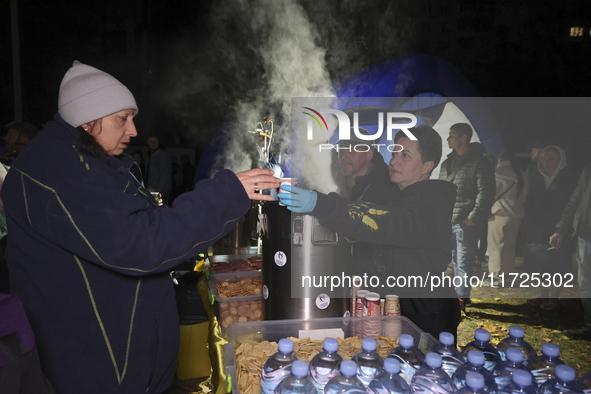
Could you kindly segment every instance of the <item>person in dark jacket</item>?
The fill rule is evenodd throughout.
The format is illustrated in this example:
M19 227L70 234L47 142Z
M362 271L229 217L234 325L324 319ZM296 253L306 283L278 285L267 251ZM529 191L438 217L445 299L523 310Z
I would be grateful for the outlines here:
M308 213L318 217L321 223L345 236L373 244L373 260L363 267L368 276L377 276L381 282L377 286L367 288L382 294L391 291L400 296L401 313L409 318L423 330L437 337L442 330L456 334L460 318L459 304L451 283L422 287L416 281L418 277L425 278L431 276L441 278L451 258L451 220L456 193L453 183L428 179L441 158L441 138L437 132L428 126L408 130L419 140L411 141L402 131L395 136L395 142L405 148L400 152L394 152L389 167L389 179L397 186L398 191L385 194L383 204L365 202L357 204L351 203L336 193L324 194L283 184L282 189L292 193L280 193L279 197L293 212ZM385 289L393 284L394 277L397 285L390 290ZM405 285L402 280L409 280Z
M223 169L215 177L198 183L192 191L179 197L172 207L158 207L150 192L141 186L129 171L132 159L127 156L117 159L137 132L133 121L138 109L132 93L114 77L95 68L75 61L61 82L57 114L19 156L7 176L2 191L11 235L6 252L11 274L11 292L21 298L35 336L42 367L55 390L60 394L161 393L172 385L179 343L179 327L174 288L168 271L188 258L195 256L228 232L249 209L250 198L265 200L270 198L254 192L260 189L279 187L280 183L268 170L257 169L236 174Z
M452 253L452 261L454 276L463 279L461 285L456 287L457 296L461 300L463 308L471 304L470 296L471 292L470 279L474 269L478 242L483 226L487 225L489 212L495 197L495 181L494 166L484 155L485 151L480 143L470 143L473 132L472 127L466 123L458 123L451 126L448 139L448 145L453 151L442 164L439 175L439 179L454 183L457 187L457 195L451 224L453 228L452 242L454 246Z
M578 267L578 274L577 276L581 301L585 310L584 321L585 326L581 328L564 330L564 334L574 339L591 339L591 165L584 168L577 185L568 202L556 226L555 232L550 238L549 242L551 246L560 249L564 238L571 235L578 237L578 242L575 255Z
M565 151L558 146L550 145L542 151L538 164L538 171L531 172L529 190L526 197L525 208L525 216L523 220L524 239L536 268L534 272L542 274L563 274L570 271L571 260L574 247L574 241L570 234L566 234L559 249L548 250L548 243L550 238L555 232L555 226L559 221L562 213L568 202L577 182L576 178L567 166ZM540 297L528 300L529 304L534 305L546 310L554 310L558 308L558 296L561 289L542 286Z

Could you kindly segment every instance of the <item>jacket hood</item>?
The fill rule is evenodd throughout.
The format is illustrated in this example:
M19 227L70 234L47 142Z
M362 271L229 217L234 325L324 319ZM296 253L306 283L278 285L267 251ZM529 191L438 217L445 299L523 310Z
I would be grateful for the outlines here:
M551 184L561 170L565 168L567 164L565 152L562 148L554 145L550 145L543 149L542 153L540 155L538 162L538 168L543 177L547 188ZM552 148L558 150L560 157L559 165L551 176L547 174L543 167L542 160L547 151Z

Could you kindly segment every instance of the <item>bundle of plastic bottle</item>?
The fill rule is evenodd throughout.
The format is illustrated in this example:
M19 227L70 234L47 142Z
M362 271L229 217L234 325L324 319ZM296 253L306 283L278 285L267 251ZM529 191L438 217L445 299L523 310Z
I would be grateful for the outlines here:
M317 390L321 394L324 392L324 388L327 382L339 373L339 368L343 358L337 353L338 347L338 340L331 338L326 338L323 343L323 351L319 353L310 361L309 368L309 375Z
M466 374L466 386L457 391L458 394L482 394L486 393L484 390L484 377L480 373L468 371Z
M364 338L362 341L362 350L354 355L352 359L357 365L357 377L365 389L369 384L383 369L383 360L376 350L377 348L377 343L375 339L369 338Z
M556 378L549 379L539 387L538 392L540 394L584 394L583 390L576 386L575 381L575 370L571 367L565 364L561 364L556 366L555 372Z
M293 352L294 343L290 340L285 338L279 341L278 346L278 352L273 355L266 361L262 371L261 382L261 393L266 394L271 394L285 377L291 374L292 363L298 359Z
M576 385L586 393L591 394L591 373L589 373L582 376L578 379L576 381Z
M506 357L507 355L507 360L500 363L496 366L492 373L499 390L511 383L512 375L513 372L518 369L523 370L530 374L532 374L527 367L523 364L524 358L522 351L517 348L511 347L507 349Z
M430 351L440 354L442 358L442 368L451 378L458 367L465 363L465 358L459 351L455 345L453 333L445 332L441 332L439 335L439 344L435 345Z
M424 364L414 375L410 386L411 388L411 393L418 394L450 394L455 392L455 386L452 380L445 371L441 368L442 364L442 358L440 354L431 352L426 355Z
M516 370L512 375L512 382L499 391L499 394L537 394L537 387L533 381L531 375L522 370Z
M504 339L497 344L497 349L503 361L507 359L506 355L508 348L515 348L519 349L523 353L524 359L523 363L527 366L530 359L537 357L537 353L533 347L526 341L524 340L525 332L523 328L518 326L510 326L509 331L509 337Z
M555 369L557 365L565 364L559 359L560 350L557 345L550 343L544 343L542 346L542 355L539 356L530 361L528 367L535 379L537 386L541 386L547 380L555 377Z
M400 364L398 360L391 358L387 358L384 362L383 371L374 378L370 383L367 389L367 394L410 394L410 388L403 378L399 376L400 368Z
M340 373L327 382L324 389L324 394L337 394L341 393L356 394L361 394L367 392L357 377L357 364L351 360L342 360L340 367Z
M386 358L396 358L400 363L400 376L410 385L414 374L422 367L424 361L424 357L421 351L414 347L414 339L411 335L405 334L399 335L399 346L391 351Z
M299 360L295 360L292 365L291 374L283 379L274 390L274 394L317 394L317 390L312 382L308 377L308 365L305 361Z
M490 372L494 369L497 364L502 361L501 357L499 353L495 347L490 343L490 334L487 330L481 329L476 329L474 336L474 341L470 342L462 349L461 354L466 358L470 350L478 350L484 354L485 362L484 367Z
M467 372L473 372L480 373L483 377L485 382L483 390L487 393L497 392L497 386L495 381L490 372L484 367L485 361L483 353L477 350L472 350L468 352L467 362L458 368L452 377L452 379L457 389L460 389L466 386L466 376Z

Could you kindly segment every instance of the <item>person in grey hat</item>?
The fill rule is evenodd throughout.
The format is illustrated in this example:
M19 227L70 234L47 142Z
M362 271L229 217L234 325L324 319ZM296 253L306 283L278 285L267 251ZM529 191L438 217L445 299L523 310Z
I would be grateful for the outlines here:
M270 196L259 194L259 190L280 187L280 181L272 176L272 170L254 169L236 174L222 169L214 178L198 182L192 191L180 195L171 207L159 206L152 196L129 171L133 159L123 153L132 138L138 135L134 120L139 110L133 95L122 83L107 73L76 61L66 73L61 83L58 102L58 113L16 159L6 177L1 194L10 231L6 253L10 274L10 291L21 299L34 332L42 367L56 392L62 394L161 393L171 386L175 372L180 332L174 287L168 272L180 263L199 254L230 231L250 208L250 199L270 200Z
M10 166L12 163L29 142L33 138L37 135L38 129L33 125L27 122L21 121L14 121L4 126L6 133L3 137L5 144L5 152L0 160L3 164Z

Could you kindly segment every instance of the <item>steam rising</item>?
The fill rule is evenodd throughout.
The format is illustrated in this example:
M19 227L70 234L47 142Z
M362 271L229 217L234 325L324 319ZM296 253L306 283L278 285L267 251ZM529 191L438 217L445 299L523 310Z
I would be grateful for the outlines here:
M251 132L264 117L273 119L275 127L274 146L275 159L279 157L278 153L294 152L301 162L292 162L292 167L305 167L298 170L298 176L303 170L304 186L322 191L331 191L330 156L318 154L318 144L326 142L331 135L314 135L315 141L304 140L305 132L300 126L291 124L291 97L335 97L332 81L368 66L404 54L403 46L409 42L411 21L401 6L385 0L372 2L315 0L222 0L214 2L211 14L211 36L204 41L200 36L198 49L195 42L188 42L174 47L182 60L175 62L173 78L165 96L166 104L190 124L197 138L212 135L226 146L218 153L213 169L227 168L237 172L259 166L257 148L262 142ZM328 133L334 132L334 124Z

